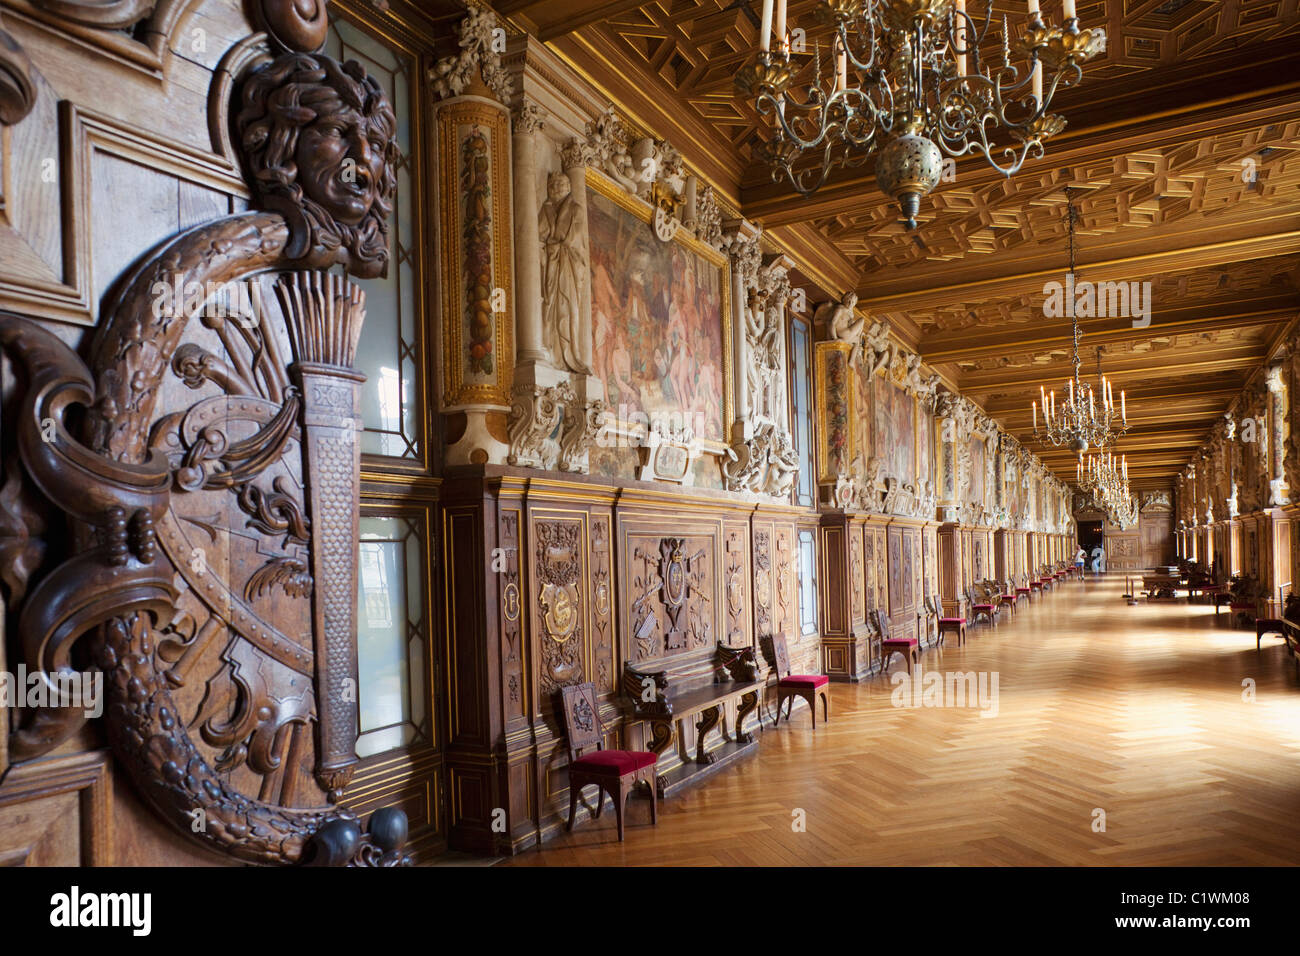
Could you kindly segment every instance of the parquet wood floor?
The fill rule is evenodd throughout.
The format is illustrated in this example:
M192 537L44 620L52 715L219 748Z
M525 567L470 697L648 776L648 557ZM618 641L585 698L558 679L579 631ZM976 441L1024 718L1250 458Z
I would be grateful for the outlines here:
M1180 602L1125 606L1122 576L1060 585L996 629L974 628L966 645L926 651L921 665L925 672L998 672L997 716L981 717L979 707L894 707L888 678L832 686L831 722L812 732L806 708L777 730L766 729L758 755L661 804L659 826L649 827L647 802L631 801L626 843L616 841L613 810L509 861L507 865L1254 865L1300 863L1300 689L1281 641L1267 639L1257 658L1253 628L1231 627L1226 609L1217 620L1211 607ZM1094 832L1094 810L1105 811L1105 832ZM806 831L792 827L796 809L806 814ZM1243 680L1254 681L1254 700L1243 700Z

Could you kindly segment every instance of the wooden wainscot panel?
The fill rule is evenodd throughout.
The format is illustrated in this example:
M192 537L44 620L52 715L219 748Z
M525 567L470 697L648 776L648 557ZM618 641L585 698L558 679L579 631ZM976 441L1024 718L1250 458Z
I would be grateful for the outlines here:
M822 664L826 674L835 680L857 681L870 673L873 659L871 632L866 623L869 608L875 606L875 531L859 516L851 516L840 513L825 513L821 517L818 590L821 594L821 616L820 643L823 649Z
M13 767L0 788L0 866L105 866L113 864L113 804L109 754L103 751L91 751L63 757L34 761Z
M730 519L724 522L725 550L723 573L724 578L726 617L726 643L732 646L743 646L752 643L753 620L751 616L750 587L750 524L744 520Z

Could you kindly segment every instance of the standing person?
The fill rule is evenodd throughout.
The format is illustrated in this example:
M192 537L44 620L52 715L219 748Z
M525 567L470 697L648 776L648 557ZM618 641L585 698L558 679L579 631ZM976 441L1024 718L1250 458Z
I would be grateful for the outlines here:
M1101 573L1104 569L1104 549L1099 545L1092 550L1092 563L1091 568L1094 573Z
M1084 569L1087 555L1086 552L1080 544L1075 556L1075 564L1081 576Z

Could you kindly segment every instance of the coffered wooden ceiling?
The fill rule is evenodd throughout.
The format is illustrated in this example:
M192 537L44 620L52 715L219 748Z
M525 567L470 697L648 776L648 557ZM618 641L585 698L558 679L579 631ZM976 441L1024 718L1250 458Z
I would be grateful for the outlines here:
M892 203L875 187L872 165L837 175L813 197L801 198L754 161L754 146L768 134L762 118L734 90L734 75L755 46L761 0L658 0L652 3L568 0L501 0L496 9L544 40L624 106L633 119L672 142L746 217L757 220L834 293L857 287L864 310L889 319L902 339L1069 479L1074 459L1031 440L1028 402L1040 383L1059 387L1069 370L1070 325L1042 315L1043 283L1061 278L1066 262L1064 186L1077 187L1079 279L1152 283L1151 325L1136 329L1127 317L1083 320L1084 372L1095 375L1096 346L1103 346L1103 369L1128 395L1133 430L1121 442L1137 487L1167 487L1221 413L1278 349L1300 312L1300 0L1079 0L1081 22L1108 30L1107 50L1086 68L1084 83L1053 103L1070 125L1009 181L977 159L962 159L956 176L924 201L917 231L906 232ZM828 32L812 16L815 0L791 0L789 24L807 29L810 48L827 45ZM1025 3L995 0L994 13L1022 31ZM1060 0L1042 0L1046 16L1060 23Z

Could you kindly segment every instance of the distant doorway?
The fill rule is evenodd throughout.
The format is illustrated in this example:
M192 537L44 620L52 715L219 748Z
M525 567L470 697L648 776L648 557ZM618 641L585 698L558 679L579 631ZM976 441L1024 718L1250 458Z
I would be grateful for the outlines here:
M1100 519L1095 521L1079 521L1077 525L1079 546L1083 548L1086 554L1085 567L1089 570L1098 570L1094 565L1094 555L1099 552L1104 555L1104 538L1103 523Z

